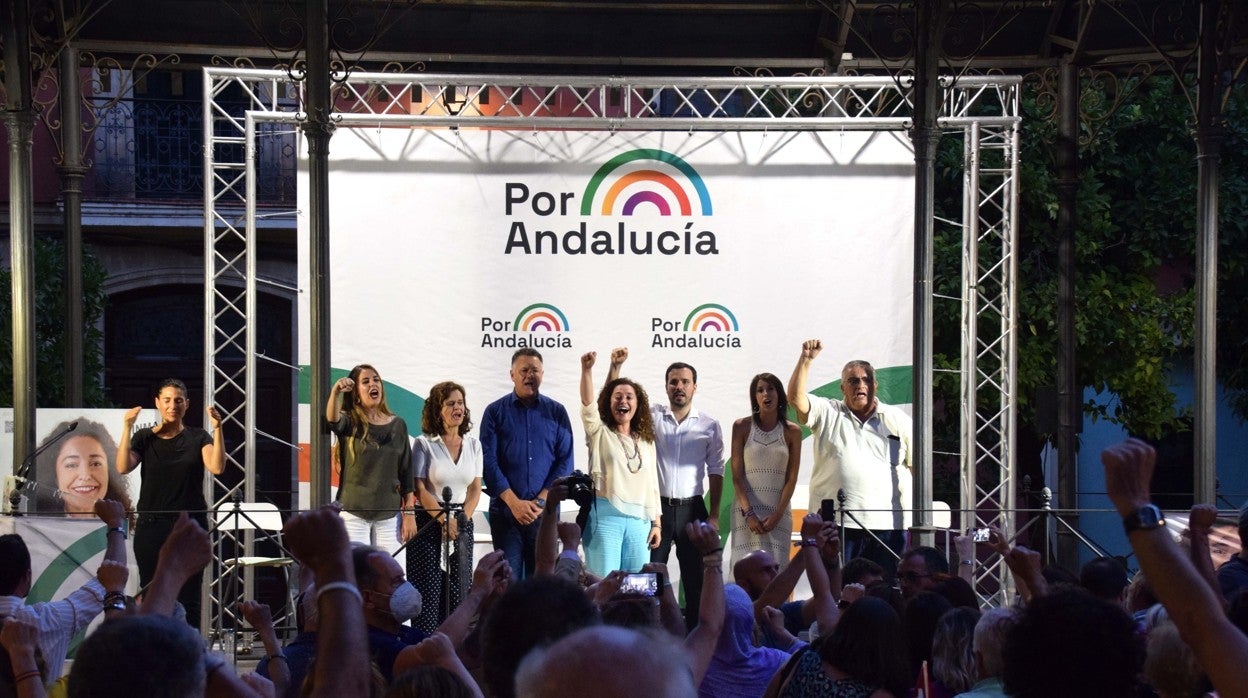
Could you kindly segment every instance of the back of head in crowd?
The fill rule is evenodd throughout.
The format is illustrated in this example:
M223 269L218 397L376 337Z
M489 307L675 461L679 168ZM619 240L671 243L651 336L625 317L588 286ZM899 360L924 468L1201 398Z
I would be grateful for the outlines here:
M696 694L685 653L670 635L658 630L645 631L604 625L580 629L545 648L539 648L530 653L519 667L515 681L517 698L579 698L584 695L599 698L693 698Z
M928 573L933 574L945 574L949 573L949 567L948 560L942 551L930 546L917 546L907 551L903 557L921 556L926 564Z
M407 671L393 681L385 694L385 698L474 698L474 692L457 674L441 666L427 665Z
M22 587L29 583L28 575L31 570L31 560L29 551L23 539L17 534L0 535L0 595L11 596L24 596Z
M980 678L1001 677L1004 669L1003 651L1009 633L1019 620L1017 612L1009 608L991 608L983 613L975 626L972 643L972 650L975 656Z
M889 602L871 596L867 596L850 605L843 614L832 634L823 640L818 650L823 661L863 683L886 690L896 696L905 696L913 682L909 667L906 647L902 640L901 622Z
M1098 557L1084 564L1080 571L1079 578L1079 584L1097 598L1112 603L1122 603L1124 593L1129 584L1126 568L1119 559L1111 557Z
M909 654L912 675L917 675L923 661L931 661L932 645L939 619L954 606L943 596L934 592L928 591L919 593L907 603L902 615L902 622L905 641Z
M657 597L631 592L618 592L608 599L600 609L601 620L605 624L639 629L660 627L659 601Z
M1144 660L1144 648L1134 623L1121 607L1095 598L1081 590L1063 590L1032 600L1008 636L1004 653L1004 689L1013 698L1048 698L1061 695L1070 698L1136 698L1138 678Z
M980 615L978 610L965 607L955 607L940 617L933 640L931 673L952 695L969 691L978 680L978 673L972 647L973 634Z
M127 616L107 621L86 638L79 647L71 668L68 692L70 698L112 698L119 695L131 695L146 698L192 698L204 695L205 683L204 648L199 635L185 623L157 614Z
M885 571L879 564L865 557L859 557L847 561L842 570L842 583L846 585L856 583L868 587L885 579Z
M484 676L487 692L493 698L512 698L515 694L514 678L520 662L532 649L555 641L579 629L599 622L597 612L582 589L570 581L554 576L539 576L528 578L513 586L494 604L485 620L482 643Z
M979 599L968 581L958 576L947 574L935 574L933 580L932 591L943 596L956 608L969 608L977 611L979 607Z
M1054 564L1043 566L1041 573L1043 577L1049 585L1050 590L1061 588L1076 588L1080 587L1079 577L1060 565Z
M886 581L881 581L870 585L866 589L866 595L883 600L891 606L900 619L902 615L905 607L905 602L904 598L899 590L891 584Z
M1190 647L1181 639L1178 629L1172 622L1166 621L1151 630L1148 634L1144 674L1149 683L1160 698L1186 698L1197 695L1204 695L1212 686L1206 686L1207 681Z

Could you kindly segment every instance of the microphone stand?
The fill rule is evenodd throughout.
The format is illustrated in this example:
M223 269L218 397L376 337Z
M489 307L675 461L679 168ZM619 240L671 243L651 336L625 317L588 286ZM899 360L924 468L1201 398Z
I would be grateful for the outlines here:
M62 440L77 428L78 422L74 421L56 435L37 448L24 458L20 465L14 472L15 486L9 497L10 513L15 516L22 514L18 510L23 493L29 481L29 470L38 456Z
M865 527L859 519L852 513L845 508L845 503L847 499L844 489L839 489L837 493L838 505L838 511L841 515L841 519L838 532L842 534L842 541L845 526L843 517L847 516L858 526L859 530L863 531L891 554L895 558L900 559L900 555L879 538L874 531ZM845 546L842 544L842 555Z
M443 620L451 614L451 579L453 574L458 574L458 570L452 570L450 558L452 554L452 541L450 537L449 524L450 518L464 512L463 503L455 504L451 502L452 492L450 486L445 486L442 491L442 498L440 514L444 522L442 529L442 558L445 575L443 583Z
M395 552L396 556L407 549L414 542L430 527L438 524L457 512L462 513L464 509L463 503L453 504L450 500L452 495L450 487L443 487L442 500L437 508L424 507L418 502L413 508L417 511L423 511L431 517L428 522L417 527L416 533ZM450 614L450 558L452 550L448 527L443 524L441 536L441 551L440 556L446 577L443 582L443 604L444 618Z

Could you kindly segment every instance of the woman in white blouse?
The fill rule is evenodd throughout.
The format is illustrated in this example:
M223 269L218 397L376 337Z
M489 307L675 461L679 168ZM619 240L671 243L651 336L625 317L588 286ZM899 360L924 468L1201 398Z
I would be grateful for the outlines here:
M421 613L414 619L413 625L431 634L461 602L470 587L473 562L473 532L472 517L481 496L483 467L482 450L479 440L468 433L472 426L463 386L447 381L433 386L425 403L422 418L422 435L416 439L412 460L415 490L419 504L415 512L405 512L406 516L414 515L419 532L410 542L407 549L407 572L409 580L421 593L423 601ZM464 508L448 518L442 514L444 488L450 487L449 502ZM449 560L444 559L444 546L448 542L451 553Z
M592 370L597 352L583 354L580 387L583 420L590 453L590 471L596 490L596 497L583 538L587 566L592 573L601 576L615 570L637 572L649 559L649 550L658 546L660 539L660 505L654 432L647 395L640 385L626 378L617 378L606 383L594 401Z

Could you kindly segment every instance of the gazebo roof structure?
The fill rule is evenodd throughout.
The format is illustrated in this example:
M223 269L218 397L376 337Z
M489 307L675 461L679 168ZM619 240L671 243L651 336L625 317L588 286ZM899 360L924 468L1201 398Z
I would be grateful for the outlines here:
M853 0L646 0L443 0L416 2L354 0L329 3L330 45L340 60L377 64L420 65L431 71L525 72L619 74L716 74L760 68L776 71L889 72L914 68L915 2L857 2ZM1071 60L1079 65L1127 68L1139 64L1191 59L1198 44L1202 7L1220 13L1221 52L1233 62L1248 55L1248 39L1240 3L1191 0L982 0L975 2L924 3L948 8L947 24L938 47L944 68L1026 72ZM82 8L74 40L81 48L98 53L206 54L285 61L302 50L303 3L237 0L189 0L173 3L150 0L129 0ZM57 35L54 20L41 28L40 34Z

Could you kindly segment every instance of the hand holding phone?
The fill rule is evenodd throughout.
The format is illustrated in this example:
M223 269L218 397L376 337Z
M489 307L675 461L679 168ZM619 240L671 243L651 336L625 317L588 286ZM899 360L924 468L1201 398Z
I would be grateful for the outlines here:
M820 507L820 515L823 521L828 522L835 521L836 513L836 499L822 499Z
M619 591L623 593L629 593L650 596L657 596L662 583L661 576L657 573L629 573L623 578Z

